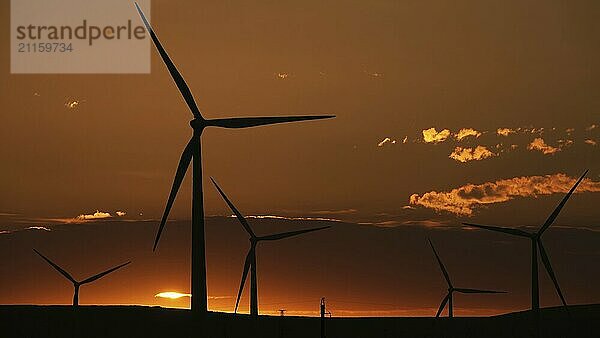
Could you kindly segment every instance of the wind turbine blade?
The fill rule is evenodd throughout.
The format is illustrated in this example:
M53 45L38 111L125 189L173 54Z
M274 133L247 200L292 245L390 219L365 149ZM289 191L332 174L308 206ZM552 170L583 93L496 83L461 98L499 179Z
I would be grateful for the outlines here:
M234 313L237 313L237 311L239 303L243 290L247 276L250 267L251 261L251 257L254 251L254 248L251 248L246 257L241 281L238 293L235 306Z
M90 283L104 276L121 268L131 263L131 261L130 261L117 266L110 269L83 280L80 284L83 284Z
M445 278L449 287L452 287L452 283L451 283L449 275L437 252L432 243L430 239L428 238L429 243L432 249L437 260Z
M138 4L136 1L135 6L146 28L149 33L154 44L174 81L195 118L202 118L201 114L198 108L190 89L163 47L159 40Z
M45 256L35 249L33 249L34 251L55 269L65 277L74 283L78 283L76 281L69 273L53 262Z
M330 226L323 226L325 227L320 227L316 228L301 230L287 232L276 234L269 235L258 237L259 242L260 241L265 240L277 240L295 236L306 233L320 230L332 227Z
M588 171L587 169L583 174L576 182L566 195L564 197L556 208L548 218L542 227L539 231L539 235L541 235L547 228L551 226L566 203L577 187L581 182L587 173Z
M482 225L475 224L471 223L461 223L464 225L493 231L500 232L517 236L525 237L530 238L531 234L519 229L509 228L496 226Z
M454 290L461 293L469 293L488 294L493 294L508 293L505 291L485 290L461 288L455 288Z
M232 118L216 119L207 120L207 125L225 128L245 128L266 125L302 121L324 119L333 118L333 115L317 115L313 116L289 116L267 117Z
M537 242L543 263L547 272L551 279L560 298L565 308L567 308L566 300L565 299L559 286L557 279L551 266L551 264L545 249L540 239L538 239Z
M164 227L168 218L169 213L171 209L179 189L193 156L193 147L195 142L199 142L201 141L197 138L193 136L186 146L182 154L176 173L172 187L159 227L155 240L153 247L153 251L155 251L159 241Z
M237 218L244 228L252 238L255 238L256 236L245 218L233 204L226 195L213 178L211 176L211 180L214 185L231 210L233 211Z
M448 293L444 299L442 301L439 307L435 317L438 318L439 318L440 315L448 301L450 296L450 293Z

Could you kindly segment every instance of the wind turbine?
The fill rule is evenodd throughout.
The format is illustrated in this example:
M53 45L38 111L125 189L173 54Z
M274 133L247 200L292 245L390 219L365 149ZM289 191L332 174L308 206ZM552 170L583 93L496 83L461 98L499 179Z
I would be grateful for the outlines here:
M48 258L35 249L32 249L49 264L66 278L73 283L74 289L73 306L78 306L79 293L79 289L81 285L87 284L97 280L104 276L113 272L131 263L130 261L117 266L95 275L81 281L75 280L69 273L53 262Z
M249 235L250 244L250 248L246 257L241 282L236 301L234 313L237 313L237 311L240 299L249 270L251 271L250 314L255 317L258 316L258 300L257 283L256 250L257 244L262 241L269 241L282 239L328 228L331 226L318 227L314 228L280 233L262 236L257 236L243 215L238 210L228 198L212 177L211 180L222 197L228 205L244 228Z
M462 288L455 288L451 281L448 273L430 239L428 239L430 245L432 249L437 260L441 270L448 285L448 292L442 301L436 314L436 318L438 318L448 302L448 317L453 317L453 293L456 292L470 294L490 294L507 293L504 291L497 291L485 290Z
M510 235L524 237L530 239L531 243L531 308L536 314L540 310L539 297L538 264L537 259L538 258L537 249L539 250L544 266L554 285L564 307L568 310L566 302L560 287L541 239L542 234L551 226L566 203L577 187L586 175L588 171L587 169L569 191L550 215L546 221L537 232L529 232L519 229L485 225L481 225L470 223L462 223L465 225L488 230L505 233Z
M205 127L212 127L231 128L235 129L282 123L330 118L335 117L331 115L311 116L289 116L205 119L202 115L188 86L163 47L144 14L137 3L134 4L155 46L192 114L194 119L190 123L193 130L193 135L184 150L180 159L173 183L154 243L153 252L156 248L171 208L188 167L193 158L192 209L192 255L191 308L192 312L201 315L206 314L207 308L205 241L202 177L201 146L201 136Z

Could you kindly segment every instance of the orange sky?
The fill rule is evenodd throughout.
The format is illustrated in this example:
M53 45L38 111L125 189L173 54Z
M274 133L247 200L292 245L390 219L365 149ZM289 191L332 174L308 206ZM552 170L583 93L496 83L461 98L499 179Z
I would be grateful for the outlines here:
M596 91L600 86L600 26L597 2L525 1L481 2L315 1L273 3L152 1L152 24L190 86L205 117L311 114L336 114L334 120L231 131L207 130L204 137L205 207L208 216L231 214L207 178L213 175L245 214L343 220L326 233L313 235L318 245L302 238L290 240L291 246L265 245L259 264L262 311L316 311L320 296L330 297L333 311L347 315L398 314L418 315L431 312L440 302L445 287L424 239L429 235L435 239L458 280L512 291L506 296L456 296L456 313L489 315L528 307L527 242L459 228L460 221L533 226L541 225L573 180L588 168L589 175L546 236L552 261L569 300L579 303L598 302L597 242L600 219L600 102ZM9 75L10 53L0 53L0 159L0 254L11 259L0 260L0 303L69 303L71 287L31 253L33 245L83 277L131 258L135 263L96 284L82 287L81 304L152 304L186 307L190 299L164 300L153 297L161 291L189 292L189 226L191 195L190 177L185 179L171 215L177 222L168 226L157 255L150 248L183 146L189 138L189 112L155 51L151 50L152 73L140 75ZM235 297L247 242L235 220L213 218L208 234L209 293L214 297ZM264 231L307 226L306 221L254 220ZM219 298L208 301L213 310L231 310L235 299ZM546 279L541 303L554 306L558 302ZM2 24L0 42L6 52L10 43L9 26ZM9 1L0 3L0 22L10 22ZM94 212L107 218L92 222ZM295 262L294 268L284 265L285 259Z

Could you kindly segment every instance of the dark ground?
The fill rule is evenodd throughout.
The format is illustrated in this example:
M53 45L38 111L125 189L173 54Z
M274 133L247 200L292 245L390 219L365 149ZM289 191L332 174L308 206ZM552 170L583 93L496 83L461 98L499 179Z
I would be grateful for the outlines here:
M247 316L213 312L209 314L207 326L191 320L189 311L156 307L128 306L82 306L76 310L68 306L41 306L15 305L11 306L0 306L0 337L163 337L201 337L204 328L207 337L320 337L320 319L312 317L295 317L261 316L256 323ZM326 330L328 338L376 337L534 337L534 332L528 312L519 312L493 317L463 317L448 319L391 317L387 318L326 318ZM541 316L542 329L540 337L600 337L600 304L570 306L570 320L563 308L545 308Z

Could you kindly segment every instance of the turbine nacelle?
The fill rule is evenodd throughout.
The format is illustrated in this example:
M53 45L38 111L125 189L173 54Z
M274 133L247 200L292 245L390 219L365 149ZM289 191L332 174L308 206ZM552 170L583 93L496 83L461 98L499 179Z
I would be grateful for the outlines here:
M200 117L194 119L189 122L190 126L196 131L201 131L207 126L206 122L207 122L204 118Z

